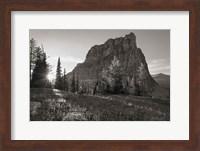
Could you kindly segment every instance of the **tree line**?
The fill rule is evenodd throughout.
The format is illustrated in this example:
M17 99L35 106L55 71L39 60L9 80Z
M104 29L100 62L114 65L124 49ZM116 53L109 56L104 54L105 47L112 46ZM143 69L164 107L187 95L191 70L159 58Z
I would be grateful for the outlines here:
M78 78L76 80L73 72L73 75L71 85L68 84L68 80L66 74L66 69L64 68L63 74L62 71L60 56L58 59L56 73L55 81L51 81L48 79L48 75L50 72L52 67L51 66L48 62L47 64L47 56L44 50L44 49L43 45L39 46L37 44L36 40L33 38L31 38L30 41L30 65L30 87L33 88L53 88L66 91L77 92L78 90L79 85Z
M58 59L56 72L56 76L54 88L56 89L72 92L74 93L79 91L79 85L78 74L76 78L75 79L74 71L72 77L70 84L69 82L69 79L67 79L66 70L65 68L63 73L62 75L62 70L60 56Z
M47 76L50 71L50 65L47 63L46 58L47 60L46 53L44 51L43 44L40 48L40 46L37 46L36 40L32 38L30 41L30 87L35 87L37 88L42 87L47 88L51 87L51 83L47 78Z

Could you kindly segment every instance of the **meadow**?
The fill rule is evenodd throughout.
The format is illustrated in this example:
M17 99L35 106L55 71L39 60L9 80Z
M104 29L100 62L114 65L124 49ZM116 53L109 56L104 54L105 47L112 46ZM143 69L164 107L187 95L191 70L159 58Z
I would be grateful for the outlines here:
M127 95L91 95L77 94L59 90L55 89L31 88L30 99L30 120L33 121L170 121L170 100L166 99L160 99L143 97Z

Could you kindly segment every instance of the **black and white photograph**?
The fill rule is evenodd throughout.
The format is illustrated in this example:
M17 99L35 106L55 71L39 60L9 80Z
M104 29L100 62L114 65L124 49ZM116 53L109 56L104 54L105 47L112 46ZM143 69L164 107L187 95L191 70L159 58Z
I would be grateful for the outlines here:
M157 30L147 29L143 30L127 29L29 29L29 36L30 71L30 121L170 121L170 30Z

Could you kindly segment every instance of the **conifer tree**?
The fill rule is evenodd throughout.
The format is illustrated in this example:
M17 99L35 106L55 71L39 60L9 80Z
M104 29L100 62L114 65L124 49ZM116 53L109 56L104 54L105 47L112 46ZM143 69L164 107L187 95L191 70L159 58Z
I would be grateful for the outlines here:
M76 84L76 92L80 91L79 90L79 82L78 75L77 73Z
M32 80L32 76L34 68L35 68L37 59L38 59L38 55L41 55L41 48L39 47L37 47L36 42L36 40L32 38L31 37L30 44L30 49L29 47L30 54L30 82Z
M75 93L74 92L76 91L75 80L75 76L73 71L72 81L71 86L71 92Z
M40 88L43 87L41 88L47 87L48 83L47 74L48 76L48 65L46 61L46 56L45 52L42 56L39 54L37 54L37 59L35 65L35 67L32 74L31 87L36 87Z
M63 86L62 81L62 77L61 73L62 75L61 70L61 65L60 58L59 56L58 60L56 74L55 87L55 89L59 89L62 90Z
M114 82L114 86L113 93L117 94L121 94L125 92L124 91L122 80L123 80L122 69L121 71L119 67L118 66L115 70L115 74L113 76Z
M136 82L136 78L134 76L134 80L135 94L137 96L141 96L141 92L139 84Z
M66 76L66 69L64 69L63 80L63 89L64 91L68 91L68 84Z
M35 39L32 38L30 41L30 70L33 70L33 65L35 62L34 61L36 56L34 52L35 52L36 47L36 43ZM30 75L31 77L32 72Z

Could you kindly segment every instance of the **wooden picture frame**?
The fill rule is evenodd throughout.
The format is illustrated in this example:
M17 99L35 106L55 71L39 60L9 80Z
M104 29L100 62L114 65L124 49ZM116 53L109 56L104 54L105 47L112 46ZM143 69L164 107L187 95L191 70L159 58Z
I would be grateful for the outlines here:
M158 150L172 150L195 151L200 150L200 4L199 0L177 0L173 1L169 0L165 1L159 0L146 0L142 1L134 0L129 0L125 1L119 0L106 0L108 1L94 0L53 0L1 0L0 5L0 33L1 37L0 44L1 51L0 52L0 122L0 150L4 151L31 150L43 150L47 151L54 150L117 150ZM38 141L25 140L21 141L17 140L11 140L11 11L189 11L189 114L189 140L135 140L120 140L104 141L90 140L66 141L62 140L58 141Z

